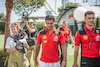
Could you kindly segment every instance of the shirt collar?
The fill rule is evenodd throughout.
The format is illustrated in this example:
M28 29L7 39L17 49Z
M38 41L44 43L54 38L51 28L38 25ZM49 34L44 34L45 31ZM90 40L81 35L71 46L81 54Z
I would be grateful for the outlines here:
M66 31L68 29L66 26ZM63 25L62 28L64 31Z
M85 24L84 28L85 26L85 30L89 31L89 30L86 26ZM92 29L93 31L95 27L93 25Z

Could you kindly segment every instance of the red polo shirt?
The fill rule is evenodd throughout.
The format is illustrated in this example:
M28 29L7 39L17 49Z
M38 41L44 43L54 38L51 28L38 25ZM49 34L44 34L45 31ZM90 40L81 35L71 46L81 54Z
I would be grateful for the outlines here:
M81 41L82 51L81 57L82 56L90 58L95 58L100 56L99 54L99 50L100 38L100 30L99 29L95 29L95 27L92 28L92 30L90 30L85 26L83 27L85 28L82 32L82 30L76 32L75 39L75 45L77 46L81 45L80 44ZM89 38L92 38L91 45L92 48L90 50L90 42ZM86 34L85 30L86 30L88 34L89 35ZM92 33L94 32L94 34ZM88 35L90 36L88 37L88 36ZM93 34L93 37L92 35Z
M59 61L58 50L58 46L59 40L62 46L65 42L64 37L63 39L62 33L59 34L58 30L57 33L55 28L54 28L52 33L49 33L49 32L46 27L45 30L41 32L41 31L38 33L37 42L39 45L42 41L42 54L40 59L41 61L50 63L57 62ZM54 33L55 33L55 34L54 35Z
M71 35L71 30L66 27L66 29L63 28L63 26L60 28L59 29L58 27L59 31L60 29L63 34L64 38L67 43L68 40L68 35Z

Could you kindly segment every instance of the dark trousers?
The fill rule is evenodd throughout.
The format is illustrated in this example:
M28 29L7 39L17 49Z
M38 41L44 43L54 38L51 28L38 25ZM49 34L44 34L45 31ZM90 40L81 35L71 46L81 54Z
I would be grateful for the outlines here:
M100 67L100 57L93 58L83 57L81 55L81 66L79 67Z

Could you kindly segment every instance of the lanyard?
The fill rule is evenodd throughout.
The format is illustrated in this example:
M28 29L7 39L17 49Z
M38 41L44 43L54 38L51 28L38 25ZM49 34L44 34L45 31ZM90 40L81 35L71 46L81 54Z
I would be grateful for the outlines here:
M86 30L84 26L85 31L88 36L90 43L89 47L91 50L92 46L91 48L91 42L94 34L95 28L92 34L92 37L90 39L89 35Z

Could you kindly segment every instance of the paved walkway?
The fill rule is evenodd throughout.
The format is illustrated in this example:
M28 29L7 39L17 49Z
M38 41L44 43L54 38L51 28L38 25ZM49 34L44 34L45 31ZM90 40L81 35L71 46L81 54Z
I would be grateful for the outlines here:
M0 37L4 37L5 35L4 34L0 34Z

